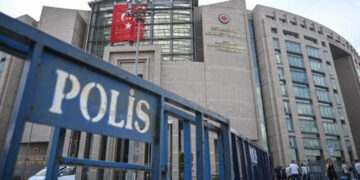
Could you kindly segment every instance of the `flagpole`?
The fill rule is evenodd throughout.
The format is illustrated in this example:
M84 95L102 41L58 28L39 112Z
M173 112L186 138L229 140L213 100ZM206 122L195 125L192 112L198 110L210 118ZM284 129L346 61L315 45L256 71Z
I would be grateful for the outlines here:
M136 50L135 65L135 74L137 77L138 73L137 75L138 65L139 52L140 40L140 28L141 20L139 16L138 16L136 20L138 24L137 33L137 37Z

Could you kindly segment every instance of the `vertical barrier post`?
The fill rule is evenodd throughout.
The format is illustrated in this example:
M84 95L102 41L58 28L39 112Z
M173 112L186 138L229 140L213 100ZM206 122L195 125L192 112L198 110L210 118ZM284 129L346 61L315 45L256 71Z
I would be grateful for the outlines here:
M184 171L184 179L192 179L192 163L191 146L191 133L190 124L188 120L184 120L183 122L184 134Z
M229 126L229 124L224 125L223 123L220 127L222 135L223 141L223 153L224 153L223 157L224 163L224 167L225 179L228 180L232 180L233 178L232 166L232 162L231 143L231 134Z
M32 87L35 76L32 74L36 71L37 65L41 60L41 57L43 49L43 46L38 43L32 47L32 50L26 59L22 74L21 80L19 84L18 93L17 92L15 103L9 124L5 141L4 143L0 161L0 179L12 179L14 169L16 162L21 140L26 122L25 113L30 107L30 103L29 97L32 93Z
M224 155L223 150L223 137L221 131L218 134L218 141L217 139L218 145L218 150L219 166L219 178L220 180L224 180L225 179L224 170L224 162L223 153Z
M248 171L248 179L251 180L252 180L254 176L253 175L253 171L251 159L249 150L249 146L248 142L244 141L244 145L246 146L244 146L246 158L247 164L246 166Z
M205 172L204 170L205 174L205 178L206 180L210 180L211 178L211 171L210 160L209 143L209 133L207 128L205 128L204 131L204 156Z
M161 148L162 146L161 153L161 161L162 177L161 179L167 180L169 177L169 169L167 168L168 164L167 162L168 152L167 138L168 136L168 116L166 112L164 110L163 113L163 121L161 121L162 126L161 129Z
M246 163L244 147L244 142L243 140L239 138L238 141L239 139L239 145L241 160L242 175L243 179L246 179L247 180L248 176L248 174L246 166L247 166Z
M62 155L64 142L66 133L66 129L62 128L59 128L55 127L53 132L53 136L51 142L51 147L48 160L46 174L46 180L50 180L57 179L59 171L59 159L61 159Z
M163 154L168 155L164 153L161 153L162 147L162 139L161 134L164 118L165 113L164 108L164 101L165 101L163 96L161 96L159 102L160 100L160 110L159 108L160 123L156 123L155 126L155 131L153 132L161 132L154 135L154 140L152 146L152 155L151 162L152 160L151 176L151 180L160 180L161 178L161 158L162 158L160 154Z
M237 139L235 135L233 134L231 135L232 139L232 146L233 158L233 162L234 178L236 180L240 180L240 172L239 174L240 169L239 166L239 162L237 150L237 144L236 139Z
M203 146L204 140L204 128L203 117L202 113L198 112L195 113L196 117L196 157L197 175L197 179L200 180L204 180L204 144Z

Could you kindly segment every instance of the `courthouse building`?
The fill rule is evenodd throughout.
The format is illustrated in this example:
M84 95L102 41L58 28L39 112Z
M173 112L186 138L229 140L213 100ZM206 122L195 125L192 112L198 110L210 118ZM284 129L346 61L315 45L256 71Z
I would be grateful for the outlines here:
M199 7L197 0L154 0L152 15L145 17L144 35L140 48L138 75L160 86L229 118L231 127L269 151L275 165L286 165L292 160L299 162L322 162L329 157L337 161L344 159L349 162L357 158L357 152L360 148L359 123L356 118L360 116L360 103L360 57L348 41L330 29L309 19L285 11L258 5L252 10L246 10L245 0L233 0ZM106 61L132 73L134 69L135 42L110 43L110 38L114 1L104 0L89 1L90 11L73 10L50 7L43 7L39 22L31 21L32 25L45 32L101 58ZM67 131L64 154L73 157L118 161L126 161L128 141L79 132ZM0 79L0 103L1 123L7 126L21 73L21 62L3 54L1 61L2 73ZM44 162L52 131L49 127L28 124L23 135L22 146L19 156L19 168L24 162L24 156L41 156ZM169 124L170 148L171 176L175 179L179 178L178 155L182 150L182 125L172 120ZM88 169L77 170L77 175L91 179L100 179L110 174L105 171ZM217 174L217 159L213 158L212 174ZM215 152L216 141L209 143ZM111 176L118 177L121 175L111 172ZM1 134L0 148L5 134ZM145 158L141 160L148 164L149 159ZM145 147L145 154L149 153L149 148ZM120 0L115 3L126 3Z

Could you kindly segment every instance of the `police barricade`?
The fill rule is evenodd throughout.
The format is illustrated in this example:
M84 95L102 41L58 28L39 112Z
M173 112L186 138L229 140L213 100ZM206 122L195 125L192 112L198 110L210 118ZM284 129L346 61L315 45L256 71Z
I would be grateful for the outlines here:
M182 124L183 132L183 154L181 168L183 172L180 178L189 179L211 179L215 173L211 170L216 166L217 179L233 179L233 174L240 178L239 172L242 172L241 179L262 179L270 174L269 168L268 155L260 148L237 133L231 133L228 119L127 72L79 49L54 38L29 26L0 13L0 50L21 58L26 59L20 84L0 161L0 179L11 179L16 162L25 123L30 122L54 127L47 163L46 179L57 179L60 164L89 167L97 167L113 169L138 170L148 172L151 179L169 179L170 175L169 152L168 128L169 116L175 117ZM67 129L151 144L151 161L147 164L128 163L63 156L64 141ZM215 158L217 163L211 163L209 143L209 139L216 140ZM195 167L193 167L193 159L192 149L195 149ZM232 155L235 151L236 157L234 165ZM209 133L215 134L209 138Z

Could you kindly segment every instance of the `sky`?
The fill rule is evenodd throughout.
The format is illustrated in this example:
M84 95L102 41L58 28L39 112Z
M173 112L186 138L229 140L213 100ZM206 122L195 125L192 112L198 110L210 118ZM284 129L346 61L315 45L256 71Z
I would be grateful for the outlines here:
M335 31L346 39L356 48L358 53L360 53L360 0L246 0L247 9L253 9L258 4L264 5L283 10L299 15L303 16L323 25ZM43 5L57 7L75 9L90 10L88 3L89 0L0 0L0 12L4 13L12 17L17 17L27 13L36 20L39 20L41 10ZM199 5L203 5L221 2L225 0L199 0Z

